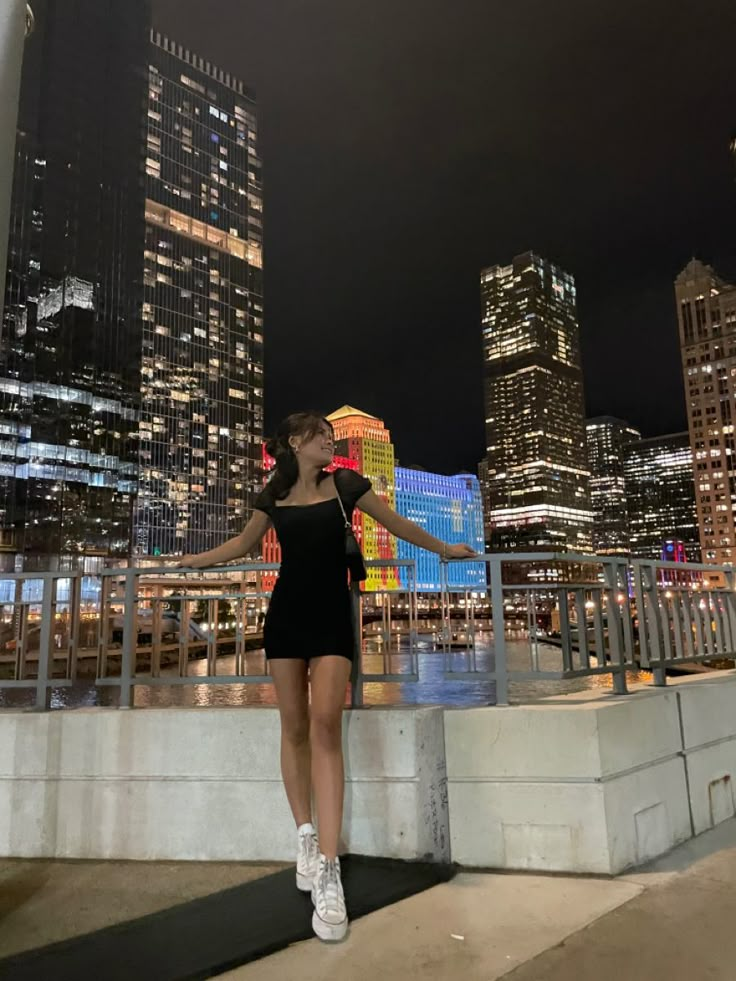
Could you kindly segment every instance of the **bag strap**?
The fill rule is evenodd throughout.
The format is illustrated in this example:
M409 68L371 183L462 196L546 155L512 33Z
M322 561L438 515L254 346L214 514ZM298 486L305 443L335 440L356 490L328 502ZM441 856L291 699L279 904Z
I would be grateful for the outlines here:
M352 526L348 519L342 500L338 484L337 477L337 471L332 479L334 479L335 486L337 493L337 497L344 520L346 529L352 530Z

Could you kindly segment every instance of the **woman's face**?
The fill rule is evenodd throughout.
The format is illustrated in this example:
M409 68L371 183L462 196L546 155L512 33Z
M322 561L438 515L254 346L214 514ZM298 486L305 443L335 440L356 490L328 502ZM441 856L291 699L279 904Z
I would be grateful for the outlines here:
M334 437L332 428L324 421L318 431L313 437L307 436L295 439L295 447L299 459L308 464L322 468L332 463L334 455Z

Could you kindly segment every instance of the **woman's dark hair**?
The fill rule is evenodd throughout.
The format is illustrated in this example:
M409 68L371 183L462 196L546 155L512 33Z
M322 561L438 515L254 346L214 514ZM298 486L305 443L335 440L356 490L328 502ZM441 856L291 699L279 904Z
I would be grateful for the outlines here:
M275 459L275 466L266 488L277 501L285 498L296 481L298 476L297 456L289 442L290 438L296 436L309 440L316 436L325 423L333 431L332 424L318 411L304 411L291 414L282 421L273 437L266 442L266 452ZM327 475L323 472L318 481Z

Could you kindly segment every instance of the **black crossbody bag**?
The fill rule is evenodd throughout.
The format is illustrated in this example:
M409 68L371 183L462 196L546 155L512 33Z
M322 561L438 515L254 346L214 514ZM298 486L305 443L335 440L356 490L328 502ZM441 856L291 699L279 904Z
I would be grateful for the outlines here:
M346 564L350 574L351 583L367 580L367 572L363 556L344 507L336 477L335 484L337 492L337 498L343 515L345 526L345 550Z

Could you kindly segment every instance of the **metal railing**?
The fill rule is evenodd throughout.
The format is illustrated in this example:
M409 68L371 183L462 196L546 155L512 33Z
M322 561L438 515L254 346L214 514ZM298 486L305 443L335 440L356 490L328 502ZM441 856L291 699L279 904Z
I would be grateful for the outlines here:
M460 644L470 661L470 668L458 674L452 668L453 646L444 638L447 677L460 681L471 673L475 678L496 682L496 705L508 705L509 683L533 680L561 681L596 675L611 675L614 692L623 694L627 692L626 671L637 671L627 560L569 553L499 553L485 555L491 596L491 616L493 627L493 655L491 667L478 670L474 656L476 626L474 618L470 621L466 645ZM510 666L507 655L507 620L525 621L528 640L527 665ZM551 669L540 664L541 646L559 648L559 667ZM448 606L451 592L444 580L443 585L443 609Z
M651 672L653 685L666 685L668 670L699 662L726 663L736 660L736 574L731 567L564 553L499 553L485 555L491 596L493 654L489 667L478 669L475 655L477 626L474 615L469 617L464 642L453 643L447 628L442 640L448 680L485 680L496 684L496 705L508 704L510 683L533 680L563 681L608 674L614 693L627 694L627 673ZM508 620L521 613L525 619L528 648L527 665L508 663ZM559 666L552 668L541 665L540 648L559 648ZM452 591L443 581L443 621L451 622L447 612ZM452 663L459 646L466 660L461 672L454 671Z
M668 672L687 664L731 662L736 656L736 573L730 568L561 553L502 553L467 560L487 565L490 597L476 587L462 590L448 584L447 564L442 566L442 587L432 610L417 591L415 563L405 560L368 561L369 567L405 567L408 587L398 591L352 591L356 644L351 681L352 705L361 706L368 683L421 685L423 665L444 683L481 682L495 697L495 705L508 704L510 686L532 682L554 682L607 676L614 693L626 694L628 673L646 671L656 686L666 684ZM110 569L93 576L67 572L0 573L0 689L34 689L36 709L49 709L53 690L69 688L87 675L97 693L114 688L119 708L132 707L136 688L271 683L262 652L262 623L271 591L265 588L279 566L250 562L194 573L170 567ZM421 617L436 617L437 625L422 628ZM315 602L319 601L319 583L315 583ZM434 690L431 701L443 700Z
M265 670L250 670L247 648L262 649L262 622L271 592L261 582L265 573L272 578L279 565L251 562L196 573L169 567L110 569L93 576L66 572L0 573L0 689L20 688L35 689L35 708L49 709L52 689L70 687L78 680L82 663L94 664L94 687L118 689L117 706L131 708L136 687L272 683ZM401 592L405 597L408 649L400 652L409 669L396 673L391 664L399 651L390 627L392 590L378 590L366 595L383 600L382 671L374 673L363 672L361 656L355 656L351 680L353 705L361 704L364 682L418 681L416 563L405 560L377 560L366 562L370 568L405 567L409 587ZM362 631L362 592L351 590L357 642L361 643ZM218 661L226 653L235 670L229 674L218 674ZM194 660L206 659L205 673L192 675L189 669Z
M640 658L642 666L652 669L655 685L666 685L667 669L686 663L733 661L736 657L736 574L732 567L717 567L692 563L654 562L635 560L632 564L634 589L639 617ZM710 583L715 573L722 583L715 587Z

